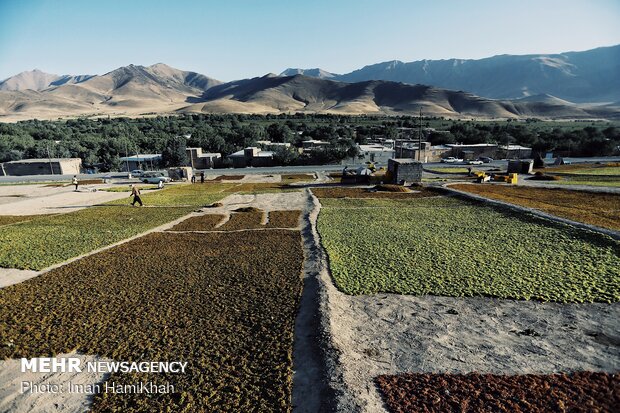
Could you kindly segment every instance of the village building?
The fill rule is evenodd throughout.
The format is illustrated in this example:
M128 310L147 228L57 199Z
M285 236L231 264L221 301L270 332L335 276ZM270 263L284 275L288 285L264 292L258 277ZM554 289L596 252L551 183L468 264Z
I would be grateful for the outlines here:
M122 157L120 158L121 164L122 162L121 170L128 172L134 170L155 170L159 168L161 164L162 158L162 154L141 154L137 155Z
M203 153L203 149L199 147L186 147L187 156L189 160L189 165L194 169L211 169L217 167L221 163L222 159L221 153Z
M422 163L410 158L399 158L397 159L390 159L388 162L388 175L390 178L390 182L394 184L407 185L413 183L420 183L422 180L422 176L423 170Z
M256 142L260 147L261 149L266 150L271 150L271 151L275 150L279 148L283 148L290 149L291 147L291 143L285 142L273 142L269 140L260 140Z
M330 142L318 140L311 139L309 140L302 141L302 146L303 152L310 152L319 149L324 148L331 145L331 143Z
M359 155L355 158L346 158L340 163L344 165L349 164L366 163L368 162L382 164L387 164L388 160L394 157L394 149L377 144L373 144L369 145L358 145Z
M273 152L269 151L264 151L257 147L247 147L228 156L233 162L233 167L238 168L248 167L250 166L254 167L273 166Z
M451 149L441 146L437 147L433 147L430 142L421 142L421 146L418 140L399 140L401 139L395 141L395 156L399 158L409 158L417 160L424 163L433 162L439 162L444 154Z
M477 144L446 144L445 146L450 148L451 150L445 153L443 157L453 157L466 160L474 160L480 157L497 158L498 145L490 143L479 143Z
M532 154L532 148L514 144L510 144L512 145L508 145L500 146L499 148L502 156L500 157L503 159L518 159L531 158Z
M45 159L27 159L2 163L0 168L2 176L48 175L76 175L80 173L82 164L81 158L49 158Z

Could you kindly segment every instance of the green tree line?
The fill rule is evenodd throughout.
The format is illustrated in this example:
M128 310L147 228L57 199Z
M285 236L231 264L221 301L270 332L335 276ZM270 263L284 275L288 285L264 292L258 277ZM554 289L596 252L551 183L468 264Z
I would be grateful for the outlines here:
M303 140L314 139L331 142L328 147L312 152L311 156L302 156L295 150L276 149L274 156L276 163L283 165L329 163L356 156L358 145L379 137L395 139L399 137L399 128L417 128L419 120L411 116L392 117L327 115L319 114L243 115L188 114L179 116L140 118L107 118L91 119L83 118L61 121L47 121L33 120L14 123L0 123L0 162L32 158L65 157L80 157L86 167L95 167L102 171L119 170L121 156L162 152L168 160L181 155L186 147L200 147L207 152L219 152L225 156L262 140L291 143L293 147L301 147ZM570 151L572 156L599 156L616 154L620 145L620 129L609 125L596 126L588 125L581 128L550 128L538 129L527 123L515 123L446 121L441 131L425 130L436 118L424 118L425 138L435 144L460 142L465 143L514 143L532 147L535 151L562 150Z

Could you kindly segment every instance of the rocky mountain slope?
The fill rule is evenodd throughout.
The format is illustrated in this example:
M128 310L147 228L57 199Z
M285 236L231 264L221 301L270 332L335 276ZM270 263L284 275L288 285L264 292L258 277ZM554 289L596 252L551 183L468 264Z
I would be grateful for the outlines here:
M347 82L358 82L372 80L384 80L415 84L425 84L448 89L467 91L477 95L495 99L513 99L542 94L547 94L575 103L606 103L620 101L620 45L577 52L569 52L558 54L502 55L477 60L467 59L423 60L405 63L397 60L370 65L346 74L335 75L330 79ZM288 69L288 72L298 71L309 76L320 77L315 75L320 69L305 71L301 69Z
M416 114L421 110L427 115L461 118L467 117L486 118L517 118L530 117L553 118L620 118L620 109L616 104L597 105L578 105L551 95L542 95L510 100L497 100L478 96L472 93L419 84L415 85L393 81L373 80L357 82L343 82L297 74L290 76L272 75L224 83L195 72L179 70L160 63L149 67L133 65L122 67L100 76L93 76L80 80L76 79L38 90L34 87L48 81L30 82L33 87L25 90L0 90L0 121L12 121L31 118L52 119L79 116L137 116L155 114L190 113L268 113L301 112L353 114L385 114L389 115Z

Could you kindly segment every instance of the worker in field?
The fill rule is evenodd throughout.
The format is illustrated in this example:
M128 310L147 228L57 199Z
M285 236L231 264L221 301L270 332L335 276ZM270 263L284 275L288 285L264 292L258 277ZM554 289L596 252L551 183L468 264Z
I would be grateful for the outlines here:
M79 183L76 175L74 175L72 179L72 185L75 185L75 189L76 193L78 191L78 187Z
M140 196L141 193L139 188L135 185L131 185L131 192L130 197L133 196L133 201L130 205L135 206L136 202L141 206L143 206L143 203Z

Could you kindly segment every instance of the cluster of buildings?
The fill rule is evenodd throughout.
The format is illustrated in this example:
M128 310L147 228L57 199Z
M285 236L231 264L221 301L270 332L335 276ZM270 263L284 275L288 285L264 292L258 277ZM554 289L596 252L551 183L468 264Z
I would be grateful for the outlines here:
M380 142L364 145L359 145L359 154L357 159L351 158L343 160L343 164L371 162L375 163L386 164L389 159L398 158L408 158L418 160L423 163L434 162L440 162L443 158L453 157L466 160L476 159L480 157L486 157L494 159L517 159L532 158L532 148L516 145L481 144L455 144L433 145L429 142L421 142L421 144L416 140L402 140L398 139L385 142Z
M375 163L387 165L390 159L414 159L423 163L440 161L444 158L453 157L467 160L485 157L496 159L516 159L531 158L533 149L519 145L477 144L453 144L433 145L429 142L419 140L413 137L410 128L400 128L399 133L404 139L388 139L382 136L376 136L367 144L358 145L358 153L357 157L341 160L343 165L352 164ZM273 142L268 140L257 141L256 146L247 147L227 156L229 164L236 168L273 166L276 151L284 149L298 152L299 155L311 156L314 151L325 149L332 144L327 141L309 139L302 142L301 148L292 147L290 143ZM0 163L0 175L25 175L50 174L70 175L80 173L82 166L81 160L77 158L54 158L50 159L31 159ZM188 167L199 170L216 168L223 165L224 159L220 153L203 152L201 147L187 147ZM162 154L140 154L120 158L122 171L130 171L138 169L154 170L161 168Z

